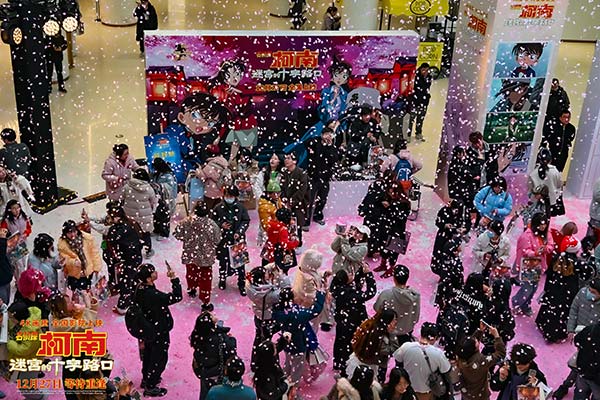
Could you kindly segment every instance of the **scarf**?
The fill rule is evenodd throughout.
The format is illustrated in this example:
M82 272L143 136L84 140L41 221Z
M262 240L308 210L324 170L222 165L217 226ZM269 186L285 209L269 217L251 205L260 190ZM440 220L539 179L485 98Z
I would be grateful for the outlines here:
M83 240L83 236L79 231L74 240L70 240L67 236L63 236L72 251L76 253L81 263L81 268L84 273L86 272L87 262L84 251Z

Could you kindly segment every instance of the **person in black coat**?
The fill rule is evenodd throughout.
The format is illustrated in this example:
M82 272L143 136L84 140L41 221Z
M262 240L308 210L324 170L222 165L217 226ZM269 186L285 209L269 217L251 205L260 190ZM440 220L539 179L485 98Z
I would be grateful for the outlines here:
M439 266L443 261L443 251L445 243L454 238L459 238L463 231L464 219L463 221L464 212L463 203L455 199L450 199L449 203L441 208L438 212L435 224L438 229L434 243L431 262L431 267L432 271L437 270Z
M13 269L7 255L7 240L8 230L3 228L0 231L0 299L6 304L10 304L10 288L11 282L13 278Z
M284 167L281 172L281 199L285 206L293 211L298 227L304 227L307 210L310 202L310 188L308 180L308 176L306 172L297 166L297 157L293 152L284 156ZM302 229L298 229L299 246L302 247Z
M376 283L372 272L362 269L357 276L349 276L345 270L338 271L332 280L329 290L336 303L334 319L336 323L335 339L333 349L333 369L339 371L344 377L346 368L346 363L352 352L351 341L356 330L364 320L368 318L365 303L374 297L377 291ZM367 286L363 290L363 285Z
M216 252L219 263L219 288L223 291L226 287L226 278L236 273L238 278L238 288L242 296L246 296L245 285L245 266L239 267L234 270L230 267L230 252L229 247L234 244L245 242L245 234L249 226L250 218L246 209L237 199L239 195L239 191L236 186L232 185L224 189L223 201L217 205L213 211L213 218L217 224L221 229L221 240L217 246Z
M392 183L392 173L394 172L389 170L370 184L366 194L358 208L358 212L359 216L363 217L363 224L370 228L372 233L369 238L368 245L368 256L371 257L376 253L381 253L384 243L379 239L381 235L374 235L375 229L380 229L377 225L383 209L380 204L384 199L387 188Z
M108 216L112 224L108 231L107 238L107 246L110 251L111 255L110 259L118 277L118 283L119 299L117 304L113 310L116 314L124 315L127 309L131 304L136 285L137 268L142 262L142 256L143 242L140 235L135 228L137 222L127 217L122 207L108 209ZM142 232L141 227L137 225L140 233Z
M560 86L560 82L557 78L553 78L546 112L546 122L553 118L556 119L560 118L562 110L568 110L570 106L570 101L568 96L565 90Z
M194 328L190 337L190 344L193 350L193 369L195 374L200 380L200 400L205 399L207 394L211 387L221 383L224 376L224 369L226 361L237 353L237 342L235 338L229 334L230 328L223 326L222 321L218 321L216 317L210 311L203 311L196 319Z
M276 344L270 340L265 340L256 347L255 364L255 371L253 379L257 397L258 400L281 400L288 391L289 387L285 374L280 364L279 354L289 342L285 339L282 335Z
M158 29L158 20L156 11L153 5L147 0L140 0L140 2L135 9L133 15L137 19L136 30L136 39L139 43L140 53L145 53L144 40L144 30L154 30Z
M455 295L457 291L463 287L464 277L464 269L460 255L461 251L461 240L454 238L445 243L443 251L443 261L438 268L431 271L440 277L437 287L435 303L440 309L444 309L446 306Z
M324 127L320 137L314 138L305 143L308 153L308 166L307 171L310 183L310 198L307 215L304 226L310 226L311 219L321 225L325 225L323 211L326 205L330 187L330 182L334 171L335 165L339 159L339 150L333 144L333 130L327 126Z
M501 278L493 281L491 286L492 290L491 298L488 299L486 307L487 311L483 319L488 324L496 328L505 344L507 344L515 337L515 320L510 308L511 283L508 278ZM484 348L481 353L487 355L494 353L493 339L490 334L483 337Z
M52 82L53 70L56 69L57 79L58 80L59 92L66 93L67 91L64 84L62 61L63 63L63 51L68 48L67 42L63 35L60 33L50 37L47 46L47 62L49 86L49 91L52 92Z
M182 290L180 282L173 271L169 269L166 276L171 280L172 289L171 293L165 293L158 290L153 283L159 278L154 266L150 264L141 264L137 276L140 283L135 294L135 301L140 307L146 320L154 327L154 341L143 340L140 344L142 355L142 378L141 386L144 390L144 396L159 397L166 395L168 389L157 387L161 380L161 376L166 366L168 359L168 351L170 343L170 332L173 327L173 318L168 307L182 300Z
M578 374L575 393L575 399L589 399L591 394L593 399L600 398L600 322L586 327L574 337L574 343L578 350L576 362Z
M505 361L495 372L492 376L490 382L490 390L500 392L496 400L518 400L517 391L519 385L537 385L538 381L547 384L545 376L540 370L534 360L536 356L535 349L530 345L521 343L517 343L512 347L510 355L510 361ZM530 373L530 370L535 371Z
M570 123L571 113L567 110L563 110L559 118L553 118L546 123L543 130L543 134L542 147L545 147L549 149L552 155L552 160L551 164L555 166L562 173L564 169L569 156L569 152L576 134L576 128Z
M482 187L485 186L485 182L482 183L483 175L484 171L484 167L487 163L487 158L488 153L486 151L487 145L483 139L483 133L476 131L469 134L469 145L466 149L466 155L465 162L470 172L468 181L467 182L468 194L467 202L464 203L468 207L471 214L471 219L475 218L474 225L477 226L479 218L478 212L473 203L475 196Z
M407 132L408 142L410 142L411 132L413 129L413 125L416 119L416 126L414 127L416 139L418 141L424 141L422 134L423 123L426 115L431 95L430 94L430 89L432 82L432 77L429 71L429 63L422 63L419 67L415 76L414 87L412 97L412 108L410 116L409 128Z
M483 317L487 315L486 310L487 301L486 290L489 289L485 283L484 276L480 273L470 273L467 278L462 289L456 291L453 301L457 302L466 313L469 320L469 325L467 335L472 335L480 326L480 322Z

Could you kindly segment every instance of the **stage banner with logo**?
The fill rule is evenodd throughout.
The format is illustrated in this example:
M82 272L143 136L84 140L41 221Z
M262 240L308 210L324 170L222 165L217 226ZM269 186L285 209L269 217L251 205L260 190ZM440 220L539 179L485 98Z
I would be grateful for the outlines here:
M436 180L438 193L447 200L447 172L453 147L457 145L468 146L468 135L475 130L483 133L487 151L497 163L507 181L517 205L526 201L527 193L526 184L527 174L534 165L541 134L550 83L550 78L557 44L560 39L568 3L552 0L467 0L461 4L444 120Z
M277 34L262 32L177 32L152 33L146 36L146 84L149 136L167 132L181 147L183 164L204 160L218 146L236 141L243 147L251 148L264 161L274 152L278 152L311 132L319 132L329 120L344 120L352 110L365 103L386 113L394 113L406 100L412 89L419 41L418 34L411 32L333 32L314 34L299 32Z
M422 17L426 16L428 17L449 15L449 7L448 0L383 0L383 9L392 15L412 15Z

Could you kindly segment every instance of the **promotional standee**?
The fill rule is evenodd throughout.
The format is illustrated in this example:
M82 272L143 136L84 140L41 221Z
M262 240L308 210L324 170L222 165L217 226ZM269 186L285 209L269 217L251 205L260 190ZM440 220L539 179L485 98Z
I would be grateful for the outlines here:
M549 90L552 65L555 54L555 45L560 38L568 2L524 0L492 1L487 0L472 0L462 3L457 28L457 39L453 59L463 59L463 63L453 65L450 81L437 170L436 183L443 198L447 198L446 187L447 171L453 147L457 145L468 146L468 135L474 131L481 131L489 147L489 154L497 159L499 169L507 180L510 191L519 205L527 200L527 173L533 167L540 140Z
M233 142L252 149L262 162L306 135L319 135L325 123L331 120L344 120L351 111L364 104L380 109L387 115L401 113L412 87L418 48L418 36L411 32L378 33L350 32L313 35L301 33L271 34L239 32L185 32L163 32L146 36L146 81L148 116L148 134L152 137L146 139L147 156L151 159L159 155L174 164L179 182L183 182L186 172L216 151L227 152Z

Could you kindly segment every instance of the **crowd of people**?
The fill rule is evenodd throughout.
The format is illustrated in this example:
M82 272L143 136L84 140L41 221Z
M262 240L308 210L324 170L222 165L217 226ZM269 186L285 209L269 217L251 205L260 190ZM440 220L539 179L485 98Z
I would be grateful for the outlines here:
M579 351L569 360L570 374L552 396L559 400L575 385L575 400L600 397L600 181L595 183L588 228L580 241L575 222L552 227L551 218L565 214L561 177L550 150L542 148L528 180L529 203L518 211L501 168L478 131L470 134L468 146L454 148L448 174L449 201L439 210L435 223L437 231L431 254L430 272L439 278L434 298L438 313L436 320L421 322L421 293L410 285L411 267L399 260L411 243L407 223L411 210L412 175L422 167L400 138L389 155L379 157L378 174L357 209L363 224L337 225L330 247L334 255L332 266L323 265L323 253L303 245L312 222L327 225L325 209L334 168L349 151L336 145L336 124L326 124L319 136L305 142L307 169L300 168L296 153L274 154L261 169L249 149L234 145L227 159L212 143L204 161L195 165L189 176L204 194L193 200L187 217L176 220L179 187L171 166L160 157L140 166L124 143L115 145L101 172L108 200L105 215L91 216L84 210L79 221L65 221L59 238L35 230L31 220L33 196L27 178L28 150L17 143L14 130L1 131L6 145L0 169L0 192L4 213L0 226L0 300L9 307L8 358L35 356L40 341L23 342L16 337L20 321L78 319L95 320L99 302L111 296L119 296L113 312L124 317L126 328L139 344L143 378L138 386L146 397L164 397L168 391L160 382L167 365L173 319L168 307L183 300L183 285L170 265L166 266L172 289L168 294L157 289L158 269L148 261L154 256L153 242L172 236L182 243L181 264L185 266L185 288L189 299L199 298L201 309L188 340L193 354L192 370L200 382L200 399L299 399L298 387L310 384L322 374L331 351L336 380L325 399L448 399L458 393L465 399L489 399L495 391L501 400L517 400L533 390L549 391L542 365L536 364L536 349L526 343L513 343L516 327L514 315L533 316L532 302L541 284L540 308L534 322L548 343L572 340ZM212 276L214 263L218 263L218 290L226 290L229 277L236 276L237 291L252 307L255 331L249 366L254 387L243 384L245 367L234 336L215 311ZM518 237L514 258L507 233L510 215L523 217L523 231ZM248 227L257 223L260 262L250 261ZM129 380L112 380L113 387L123 399L137 394ZM464 269L462 251L472 239L473 262ZM325 349L319 333L334 330L333 349ZM394 285L379 291L375 271ZM62 380L80 377L65 367ZM81 399L80 395L65 392L66 399ZM252 221L250 210L256 210L258 221ZM18 372L20 379L31 373ZM374 299L372 311L366 304Z

